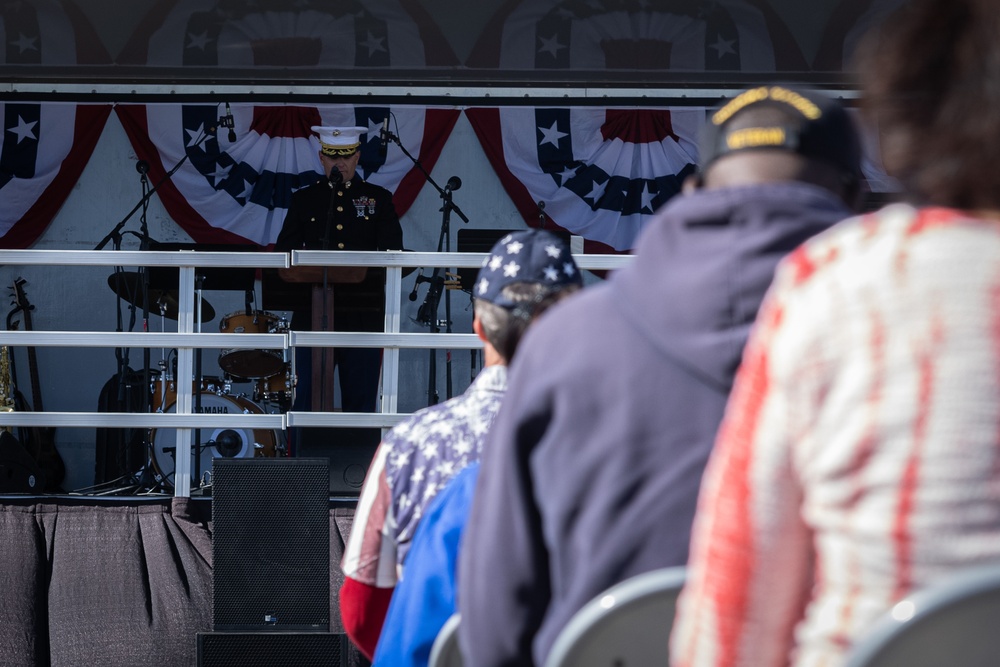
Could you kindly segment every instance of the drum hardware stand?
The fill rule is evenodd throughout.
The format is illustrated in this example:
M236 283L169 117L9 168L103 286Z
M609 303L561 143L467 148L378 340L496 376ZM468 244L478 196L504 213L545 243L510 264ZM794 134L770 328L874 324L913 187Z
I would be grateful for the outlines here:
M148 232L147 213L150 199L160 186L172 177L189 158L190 152L187 149L181 159L150 189L147 175L150 167L146 161L139 159L136 164L136 169L140 176L142 195L137 203L93 249L98 251L103 249L111 241L115 251L121 250L122 230L135 213L141 209L140 224L140 233L126 232L138 236L140 243L140 250L148 250L150 237ZM129 352L127 348L116 348L117 375L118 379L119 401L124 403L129 394L126 390ZM145 267L139 267L137 285L141 291L142 311L143 331L148 331L149 304L148 299L148 276ZM134 481L141 486L146 486L146 475L150 467L150 458L147 453L145 464L140 470L134 470L136 462L130 460L131 453L126 440L126 458L125 465L128 474L140 477ZM149 371L150 355L149 348L144 348L143 382L144 382L142 411L149 412L149 390L150 382ZM117 293L119 294L117 314L117 332L123 332L121 313L121 267L115 267ZM208 139L211 134L203 131L188 148L195 148ZM129 331L133 330L135 325L135 303L131 307ZM126 410L130 412L135 411L135 406L126 405Z
M426 181L438 191L443 203L441 208L442 222L437 249L438 252L450 252L450 215L453 210L465 224L469 224L469 219L454 201L451 194L463 185L458 175L449 178L444 188L440 187L417 159L406 150L397 135L385 129L386 140L395 143L403 153L425 177ZM425 326L430 326L431 333L440 333L440 323L437 319L437 311L443 289L447 286L454 286L455 282L446 280L447 270L442 271L441 267L435 267L430 278L423 278L423 269L418 273L413 290L409 297L412 302L416 300L418 287L421 282L429 282L429 288L423 305L418 309L417 322ZM439 399L436 385L437 367L437 350L430 349L429 357L428 404L432 405L437 403ZM451 398L453 393L452 387L451 350L446 350L446 398ZM450 293L445 293L445 333L452 333L452 326Z

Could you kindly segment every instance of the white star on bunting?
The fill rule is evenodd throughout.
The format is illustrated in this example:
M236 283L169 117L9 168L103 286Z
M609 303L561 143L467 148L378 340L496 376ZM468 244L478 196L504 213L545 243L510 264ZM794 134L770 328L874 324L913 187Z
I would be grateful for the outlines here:
M549 53L554 58L556 58L560 49L567 48L558 42L558 35L555 35L550 38L540 37L542 44L538 49L540 53L542 52Z
M735 55L736 53L734 48L735 40L724 40L720 33L717 37L716 42L708 47L717 51L717 58L721 59L725 55L731 54Z
M34 127L38 121L27 122L20 116L18 116L18 124L16 127L8 128L7 131L13 133L18 136L17 143L20 144L25 138L37 141L37 137L34 133Z
M207 31L196 34L188 33L189 41L186 48L197 48L203 51L205 50L210 40Z
M39 50L35 43L38 37L30 37L19 32L19 40L13 40L9 43L18 47L20 55L22 54L27 50Z
M558 129L558 121L554 121L550 128L540 127L536 129L543 133L543 137L539 144L541 146L547 143L550 143L558 148L559 142L562 138L568 136L567 133L560 132Z
M377 38L370 32L368 32L366 41L360 43L360 45L368 48L368 56L370 57L377 51L387 51L383 44L384 38Z

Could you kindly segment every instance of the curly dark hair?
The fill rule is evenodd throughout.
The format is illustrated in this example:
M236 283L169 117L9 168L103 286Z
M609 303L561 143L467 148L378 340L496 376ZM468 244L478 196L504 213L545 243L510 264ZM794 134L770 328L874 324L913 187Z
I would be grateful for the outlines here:
M859 50L858 64L863 90L862 108L868 120L878 128L884 166L919 203L967 209L1000 209L1000 191L995 165L1000 148L1000 3L995 0L912 0L885 21L879 31L869 35Z

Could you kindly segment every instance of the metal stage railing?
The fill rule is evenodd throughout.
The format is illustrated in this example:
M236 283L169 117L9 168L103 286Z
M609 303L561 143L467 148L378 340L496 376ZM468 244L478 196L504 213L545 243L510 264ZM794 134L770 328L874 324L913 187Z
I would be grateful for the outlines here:
M177 452L174 475L174 496L190 497L192 429L228 427L280 430L297 427L369 427L390 428L408 415L397 412L399 385L399 349L480 349L481 343L474 334L400 332L402 267L479 268L486 257L485 253L298 251L288 253L160 251L0 250L0 265L174 267L179 271L178 332L0 331L0 345L11 346L177 348L177 378L194 376L194 350L201 348L260 349L287 350L297 347L384 347L381 412L375 413L316 412L291 411L281 414L193 414L193 382L177 382L176 413L75 412L0 412L0 427L11 426L29 427L50 426L119 428L176 428ZM386 268L386 315L384 333L307 332L231 334L195 332L196 294L195 267L289 268L295 266L357 266ZM574 255L577 264L583 269L606 270L619 268L629 261L629 255Z

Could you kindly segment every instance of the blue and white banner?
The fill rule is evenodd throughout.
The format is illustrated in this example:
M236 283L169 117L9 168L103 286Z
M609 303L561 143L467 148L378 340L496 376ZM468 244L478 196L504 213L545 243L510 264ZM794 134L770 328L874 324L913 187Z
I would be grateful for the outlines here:
M106 123L111 108L107 105L86 106L70 103L47 103L28 101L0 102L0 202L0 248L25 248L31 246L43 233L65 201L87 163ZM49 0L22 0L4 5L0 22L0 33L6 46L0 53L0 62L6 65L25 66L66 66L78 63L107 63L111 61L83 16L72 3Z

